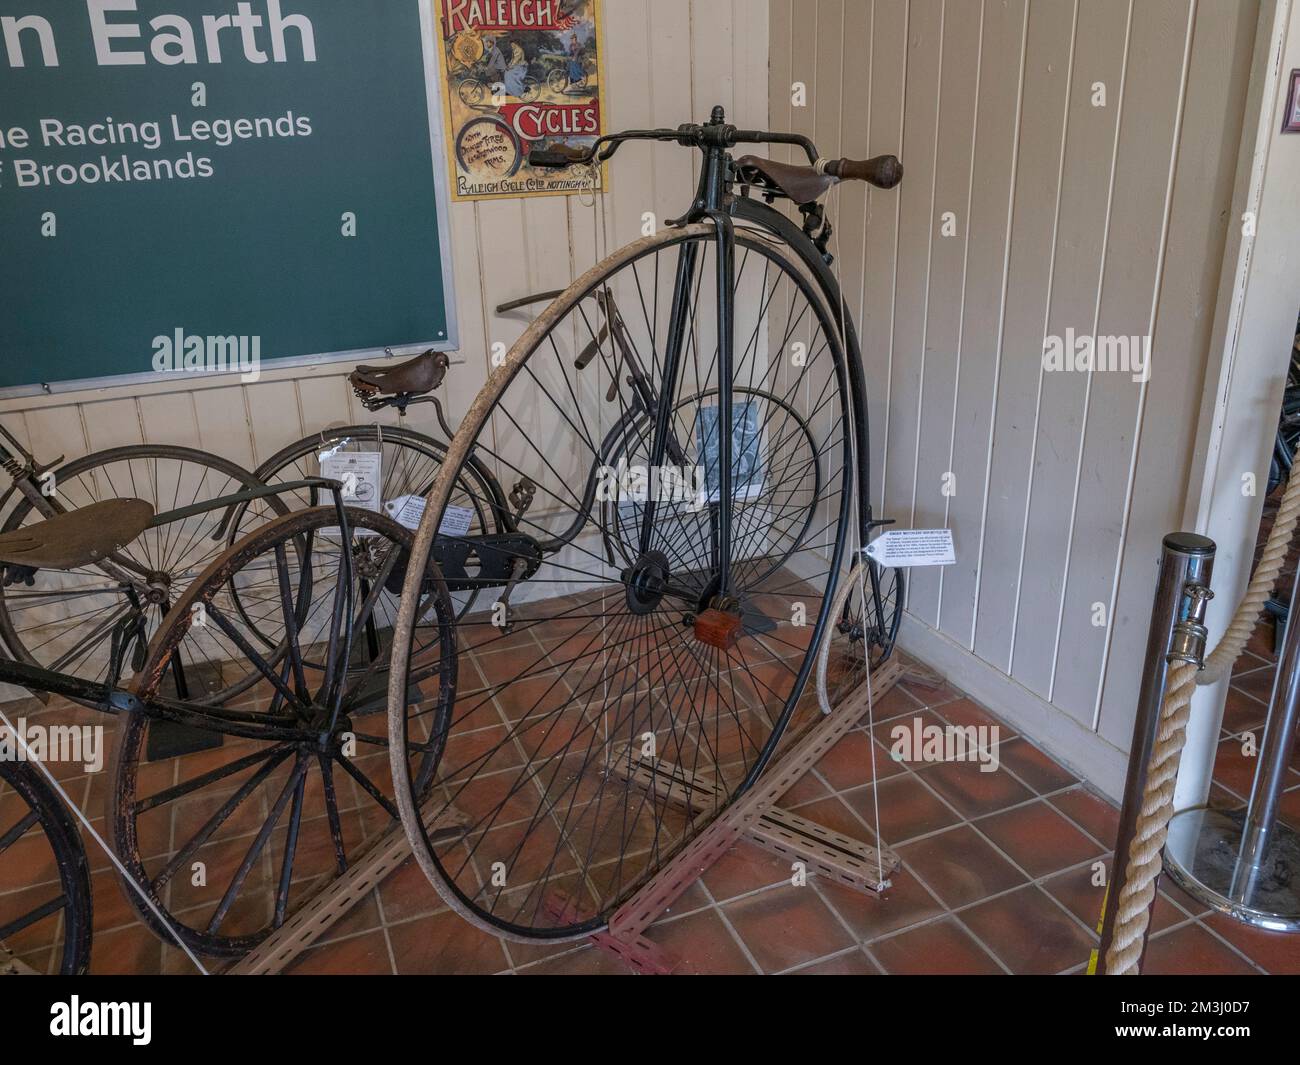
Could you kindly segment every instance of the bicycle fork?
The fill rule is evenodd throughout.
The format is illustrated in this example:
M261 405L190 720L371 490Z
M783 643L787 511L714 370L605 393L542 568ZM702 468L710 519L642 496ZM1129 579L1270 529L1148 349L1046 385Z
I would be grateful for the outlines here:
M732 219L721 210L713 209L708 212L718 231L717 255L718 423L719 500L716 515L716 535L717 597L719 601L731 601L731 572L733 449L734 443L733 394L735 237Z
M712 563L717 572L714 591L719 598L731 596L731 539L734 437L734 410L732 380L734 369L734 297L735 253L734 228L729 216L720 210L707 213L718 230L717 280L718 346L718 504L710 506ZM695 270L698 264L699 244L692 241L683 247L679 256L660 392L651 405L654 415L650 464L652 469L660 469L668 457L674 441L673 411L681 374ZM651 496L643 509L639 548L643 554L651 549L657 500ZM685 456L672 456L675 461L684 461Z
M650 459L651 470L663 467L672 431L672 413L680 375L681 357L685 344L694 274L698 256L698 245L692 241L684 245L679 253L662 378L659 395L653 405L654 421ZM643 512L640 545L642 556L650 550L657 501L651 492Z

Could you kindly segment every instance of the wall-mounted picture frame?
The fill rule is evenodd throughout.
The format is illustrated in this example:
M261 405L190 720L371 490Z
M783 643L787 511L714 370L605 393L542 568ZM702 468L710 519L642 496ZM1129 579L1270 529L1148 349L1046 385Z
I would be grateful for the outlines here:
M535 168L529 160L532 150L553 147L588 148L605 130L605 77L600 0L509 0L485 4L463 0L439 0L440 34L437 45L441 63L452 198L457 201L579 194L608 191L607 167L572 166L562 170Z
M1295 133L1300 132L1300 69L1293 69L1290 74L1283 123L1281 133Z

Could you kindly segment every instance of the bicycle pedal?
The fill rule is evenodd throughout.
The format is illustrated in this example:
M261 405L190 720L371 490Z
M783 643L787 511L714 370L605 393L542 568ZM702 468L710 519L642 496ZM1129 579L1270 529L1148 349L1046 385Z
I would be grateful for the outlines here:
M710 608L697 615L694 622L694 632L696 639L705 644L721 650L727 650L736 645L739 640L743 625L741 615L714 608Z

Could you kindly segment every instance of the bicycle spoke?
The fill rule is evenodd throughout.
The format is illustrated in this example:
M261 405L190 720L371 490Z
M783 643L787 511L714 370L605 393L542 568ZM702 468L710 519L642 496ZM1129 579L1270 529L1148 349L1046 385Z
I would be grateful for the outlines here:
M214 834L293 752L292 748L285 747L261 754L258 760L264 760L266 764L254 774L213 813L196 833L180 847L157 875L150 882L150 889L156 892L208 842ZM150 806L158 806L157 801Z
M12 938L29 927L46 918L62 911L67 904L66 896L60 895L55 898L38 906L34 909L0 927L0 942Z
M341 875L347 871L348 863L345 849L337 796L333 775L331 760L323 754L318 754L317 758L322 776L323 790L331 840L336 863L337 874Z
M37 810L31 810L0 837L0 853L2 853L25 834L40 819Z
M281 873L276 895L273 922L274 927L280 927L284 922L287 911L295 853L297 848L302 816L303 800L306 781L306 761L304 760L301 772L296 775L296 786L293 793L289 825L281 867Z
M363 790L395 820L399 820L400 816L396 808L388 797L383 794L376 785L349 760L338 754L335 759L349 775L361 786Z
M217 907L209 919L206 931L212 935L221 926L243 887L249 873L268 842L274 828L289 801L298 791L301 780L306 773L307 761L301 754L297 760L293 773L277 798L270 814L247 851Z

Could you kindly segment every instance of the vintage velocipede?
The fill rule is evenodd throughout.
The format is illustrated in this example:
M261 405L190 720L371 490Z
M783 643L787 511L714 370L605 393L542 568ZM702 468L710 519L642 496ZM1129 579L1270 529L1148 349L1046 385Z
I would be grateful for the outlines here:
M585 151L533 151L533 166L600 165L629 140L661 141L702 152L698 192L682 217L663 230L615 251L554 298L508 353L464 418L433 479L399 610L390 678L390 748L399 807L418 862L447 903L476 925L514 940L564 940L596 934L754 787L793 720L817 719L818 699L808 686L824 638L847 644L858 668L826 679L852 688L893 646L901 597L899 575L866 563L839 577L879 525L870 508L865 384L858 343L829 264L830 225L818 200L837 180L854 178L888 189L902 178L897 158L822 161L804 136L735 129L718 108L708 124L606 135ZM451 591L494 585L501 596L458 623L476 664L456 694L417 692L401 681L417 651L418 573L437 561ZM528 497L494 535L459 534L448 527L453 498L463 503L484 470ZM435 840L424 829L431 811L454 804L469 822L463 838ZM738 144L790 144L806 152L809 167L730 153ZM657 473L695 470L704 489L695 497L654 492ZM601 477L632 466L647 472L650 490L601 494ZM424 750L437 764L432 792L406 770L412 748ZM768 205L779 197L798 205L802 226ZM490 513L500 487L471 502Z
M197 516L220 528L229 511L288 490L333 494L333 505L297 510L264 524L220 553L172 602L142 654L130 689L11 659L0 662L0 681L109 712L119 718L106 835L127 898L158 936L197 957L240 958L282 926L299 905L346 872L357 855L399 817L389 780L383 716L395 597L405 576L412 535L387 516L345 505L339 483L313 479L280 486L253 488L161 514L140 499L103 500L0 535L0 566L16 588L45 571L117 571L138 565L135 548L153 533ZM92 910L86 854L78 828L53 776L23 759L0 760L0 870L18 867L27 880L16 886L0 875L0 940L12 965L34 955L46 972L78 973L88 967ZM454 692L456 660L450 600L435 571L420 586L425 618L407 680L414 687ZM203 730L225 740L218 749L149 765L143 755L148 730L161 721ZM420 749L407 765L416 794L431 784L434 758ZM186 646L186 683L173 665Z

